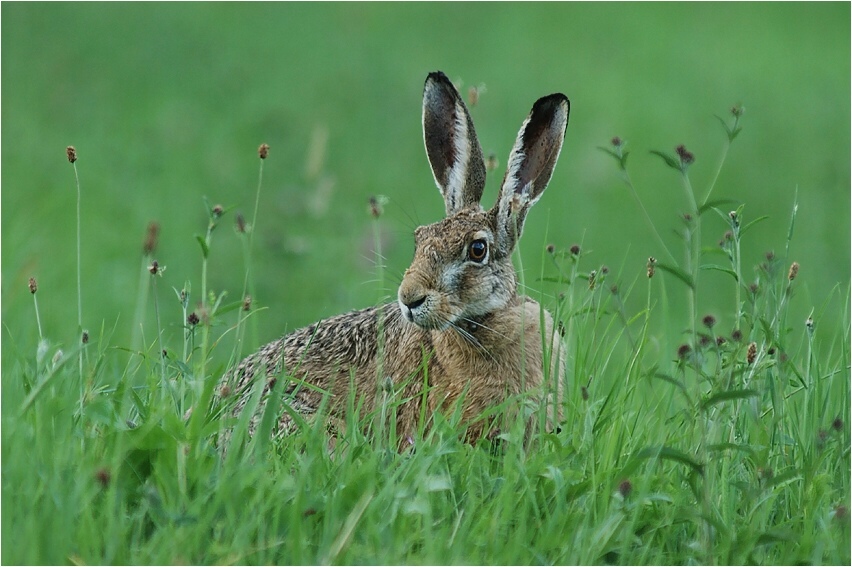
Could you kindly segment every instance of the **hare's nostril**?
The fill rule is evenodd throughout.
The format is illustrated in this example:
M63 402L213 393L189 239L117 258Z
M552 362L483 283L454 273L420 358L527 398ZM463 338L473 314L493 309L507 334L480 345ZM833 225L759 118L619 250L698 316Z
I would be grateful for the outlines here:
M405 302L405 306L410 310L413 310L422 305L426 299L426 295L423 296L416 299Z

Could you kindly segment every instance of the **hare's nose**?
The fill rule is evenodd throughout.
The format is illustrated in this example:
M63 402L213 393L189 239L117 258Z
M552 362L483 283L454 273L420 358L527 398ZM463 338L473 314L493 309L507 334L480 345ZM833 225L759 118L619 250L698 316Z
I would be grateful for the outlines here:
M420 306L424 303L426 299L425 295L421 296L421 297L404 301L404 305L410 310L413 310Z

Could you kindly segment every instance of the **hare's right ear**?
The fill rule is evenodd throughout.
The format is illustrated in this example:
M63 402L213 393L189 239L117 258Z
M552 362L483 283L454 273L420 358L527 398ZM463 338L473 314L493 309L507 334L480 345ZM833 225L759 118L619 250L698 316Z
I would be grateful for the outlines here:
M485 184L486 170L481 148L478 141L470 115L456 88L441 71L429 73L426 80L423 97L423 130L425 146L435 181L443 196L448 216L470 205L479 203Z
M542 98L536 101L529 115L522 125L508 160L508 168L501 187L497 203L492 209L496 221L497 243L506 255L511 252L522 232L525 218L529 209L541 196L549 181L561 150L568 121L570 102L564 94L557 93Z

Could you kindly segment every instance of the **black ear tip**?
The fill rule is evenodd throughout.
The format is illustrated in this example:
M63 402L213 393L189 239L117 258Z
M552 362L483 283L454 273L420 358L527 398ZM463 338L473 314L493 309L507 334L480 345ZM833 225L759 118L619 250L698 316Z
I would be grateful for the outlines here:
M434 71L429 73L428 72L427 81L448 81L447 76L441 71Z
M444 73L440 71L436 71L428 73L426 81L426 85L429 85L431 83L440 85L443 84L452 84Z
M567 116L570 110L570 101L563 93L555 93L538 99L533 106L533 112L545 112L552 113L557 111L560 107L563 108Z
M428 74L425 84L425 88L436 87L447 91L451 93L458 93L455 87L448 77L442 71L435 71Z

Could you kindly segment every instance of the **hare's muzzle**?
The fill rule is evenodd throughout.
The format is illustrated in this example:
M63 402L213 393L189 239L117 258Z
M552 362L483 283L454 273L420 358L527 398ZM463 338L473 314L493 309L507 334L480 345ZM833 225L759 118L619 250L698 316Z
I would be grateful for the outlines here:
M406 320L417 323L418 321L423 319L424 311L427 295L416 290L406 290L401 286L398 296L398 300L401 311Z
M446 317L439 316L441 301L440 295L418 281L414 278L406 277L400 286L398 293L398 300L400 311L406 320L424 329L444 329L447 325Z

